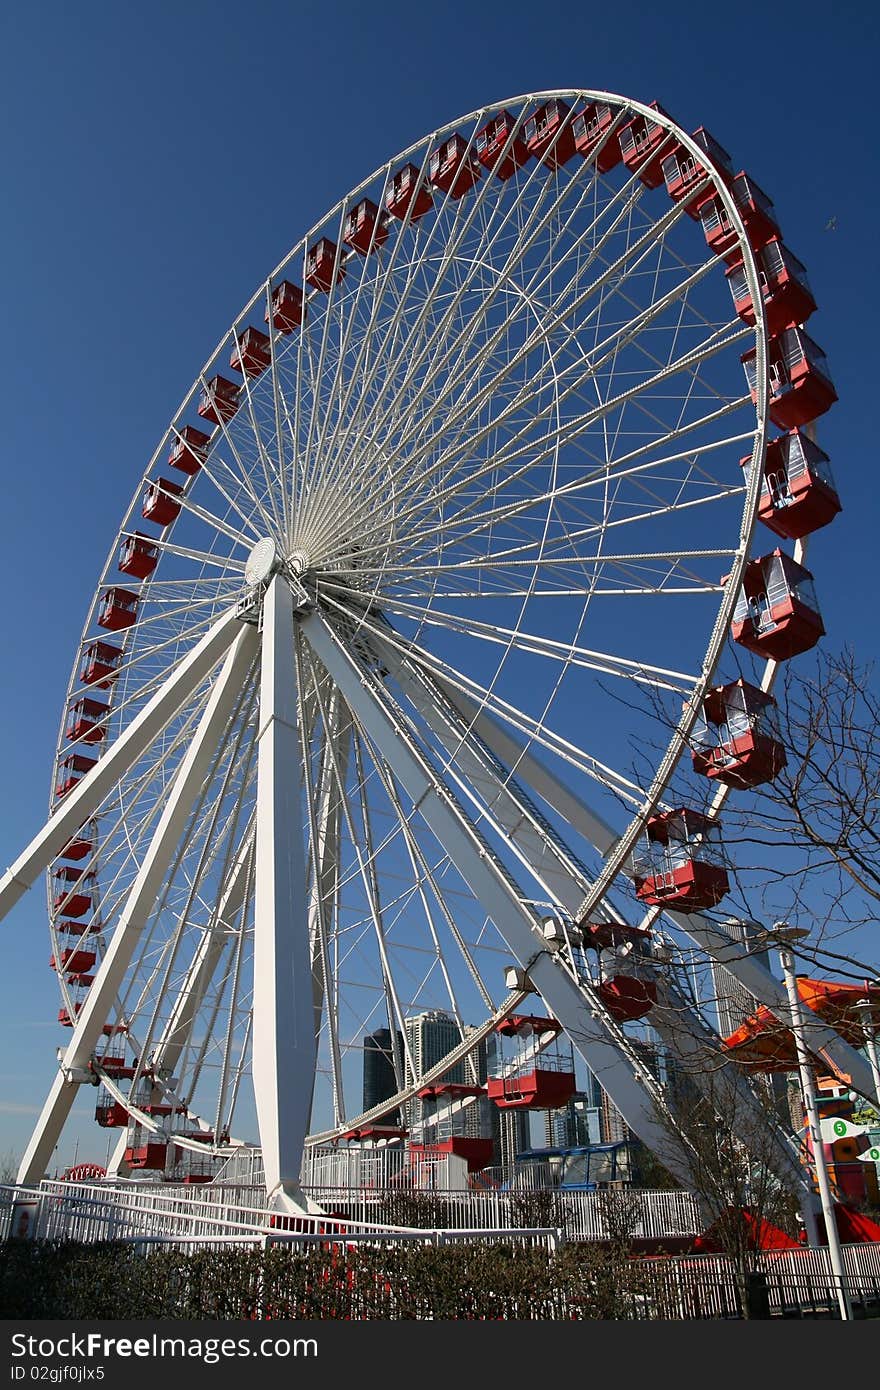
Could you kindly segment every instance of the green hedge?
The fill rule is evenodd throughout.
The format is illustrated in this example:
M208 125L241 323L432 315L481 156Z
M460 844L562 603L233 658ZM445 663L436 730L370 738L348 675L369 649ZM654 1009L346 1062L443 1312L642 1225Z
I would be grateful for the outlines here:
M0 1247L0 1316L6 1319L273 1319L502 1319L537 1320L623 1318L636 1316L643 1282L638 1263L591 1245L564 1244L557 1252L499 1244L414 1245L366 1247L278 1246L269 1248L142 1252L125 1243L9 1241Z

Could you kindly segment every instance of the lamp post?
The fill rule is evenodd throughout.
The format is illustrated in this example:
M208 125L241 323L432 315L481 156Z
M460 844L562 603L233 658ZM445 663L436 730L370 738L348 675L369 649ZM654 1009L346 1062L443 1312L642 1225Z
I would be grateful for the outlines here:
M880 1063L878 1063L877 1040L878 1029L875 1014L878 1005L869 998L867 998L855 1006L862 1015L865 1040L865 1047L871 1069L874 1086L874 1107L880 1115ZM867 989L880 988L880 981L876 980L864 981Z
M805 929L796 928L780 922L774 924L773 933L777 944L782 971L789 1002L791 1024L797 1053L800 1084L826 1232L831 1265L835 1280L837 1297L842 1320L852 1320L851 1308L845 1285L845 1274L823 1144L810 1055L804 1039L804 1018L794 970L794 959L789 943L809 934Z

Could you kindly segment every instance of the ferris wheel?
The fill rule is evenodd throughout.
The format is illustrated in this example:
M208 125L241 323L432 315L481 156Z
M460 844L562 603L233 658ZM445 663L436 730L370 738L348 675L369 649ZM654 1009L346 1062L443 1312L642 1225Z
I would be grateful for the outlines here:
M46 869L52 950L69 1044L22 1167L22 1182L41 1176L80 1085L100 1081L99 1123L117 1129L127 1165L192 1175L245 1140L260 1144L270 1198L296 1204L303 1144L335 1142L397 1116L521 1018L532 1019L533 1060L561 1027L634 1130L685 1174L688 1152L663 1123L664 1091L627 1031L641 1017L690 1058L719 1044L665 969L676 932L772 1007L782 987L720 929L728 877L716 840L724 795L774 774L771 671L822 635L802 540L839 505L810 425L836 398L820 351L802 327L815 306L801 265L783 244L771 202L704 129L688 135L662 109L598 91L535 93L474 112L405 149L340 200L262 282L196 376L139 480L95 588L63 706L47 824L0 884L3 911ZM364 1047L384 1029L393 1084L378 1104L364 1103ZM414 1019L451 1020L452 1036L438 1058L421 1045ZM759 514L795 548L751 544ZM684 770L708 791L685 805L670 792ZM828 1029L827 1046L857 1076L856 1054ZM732 634L741 662L719 681ZM747 1105L742 1076L730 1066L730 1084Z

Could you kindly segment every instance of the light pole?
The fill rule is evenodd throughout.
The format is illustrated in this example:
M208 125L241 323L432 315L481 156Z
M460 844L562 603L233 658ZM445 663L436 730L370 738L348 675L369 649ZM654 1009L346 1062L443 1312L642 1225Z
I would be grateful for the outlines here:
M877 1034L878 1030L875 1015L878 1005L869 998L867 998L855 1006L862 1015L865 1040L865 1047L871 1069L874 1085L874 1107L880 1117L880 1063L878 1063L877 1040ZM880 981L876 980L865 981L866 989L880 988Z
M851 1320L852 1312L845 1285L845 1274L823 1144L810 1055L804 1039L804 1018L794 970L794 959L789 943L808 935L807 931L781 923L774 923L773 934L777 944L782 971L789 1002L791 1024L797 1053L800 1084L826 1232L831 1265L835 1280L837 1297L842 1320Z

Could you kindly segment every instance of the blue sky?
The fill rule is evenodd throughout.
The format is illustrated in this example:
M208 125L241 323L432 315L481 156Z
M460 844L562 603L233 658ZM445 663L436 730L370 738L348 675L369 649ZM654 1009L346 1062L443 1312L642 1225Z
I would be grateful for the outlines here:
M661 104L687 128L706 125L774 199L786 241L807 267L819 305L809 330L826 351L841 401L821 426L820 441L832 460L845 509L832 528L816 536L809 552L831 645L851 640L865 661L876 657L877 476L871 406L877 389L876 121L869 105L880 20L861 4L696 5L662 6L635 0L627 6L447 5L249 3L68 4L45 0L31 7L7 7L0 23L0 115L5 133L0 231L0 368L5 406L5 542L0 558L6 794L0 806L0 836L8 864L44 819L53 752L69 670L100 568L144 463L205 358L257 284L322 212L379 165L435 127L487 103L545 88L594 87ZM54 1048L65 1038L52 1021L57 1007L41 883L3 925L6 949L0 1032L0 1149L20 1152L51 1077ZM59 1158L103 1158L101 1135L86 1123L72 1127Z

